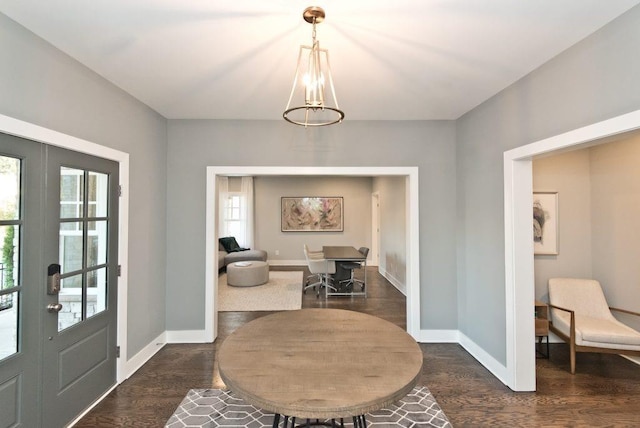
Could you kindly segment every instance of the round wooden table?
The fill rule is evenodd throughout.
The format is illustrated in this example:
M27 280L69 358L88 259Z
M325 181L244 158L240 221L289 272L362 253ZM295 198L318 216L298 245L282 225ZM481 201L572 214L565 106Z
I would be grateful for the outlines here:
M219 373L228 388L248 403L277 414L274 427L282 414L286 423L289 417L304 419L327 419L354 418L354 425L366 426L365 414L392 404L409 393L416 384L422 369L423 355L416 341L400 327L379 318L357 312L333 309L305 309L294 311L285 311L260 318L246 324L234 332L222 343L218 355Z

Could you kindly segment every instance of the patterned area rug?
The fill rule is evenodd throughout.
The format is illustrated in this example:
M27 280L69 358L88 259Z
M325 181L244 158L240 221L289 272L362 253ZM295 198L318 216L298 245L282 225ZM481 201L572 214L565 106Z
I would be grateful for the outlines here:
M303 271L269 271L269 283L252 287L235 287L227 285L227 274L221 275L218 280L218 310L223 312L234 311L273 311L302 309L302 281Z
M272 427L274 416L246 403L228 391L217 389L191 389L185 398L166 424L164 428L188 428L239 427L262 428ZM426 386L413 388L411 393L398 402L386 408L366 415L367 426L380 427L448 427L452 426ZM352 420L345 420L345 426L352 427ZM281 419L280 426L284 425Z

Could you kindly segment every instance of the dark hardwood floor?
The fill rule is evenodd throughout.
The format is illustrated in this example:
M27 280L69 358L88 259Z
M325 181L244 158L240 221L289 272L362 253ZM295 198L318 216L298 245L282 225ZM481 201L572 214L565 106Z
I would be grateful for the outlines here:
M570 375L568 349L564 344L551 345L551 359L537 359L538 392L532 393L516 393L506 387L457 344L421 344L424 356L424 368L420 383L428 387L455 427L640 427L640 366L615 355L577 354L577 375ZM189 390L193 388L219 388L224 386L217 373L215 358L217 346L234 330L250 320L269 314L269 312L234 312L219 314L219 337L214 344L167 345L129 379L121 384L76 425L76 427L162 427ZM328 302L309 291L303 298L303 307L325 307L351 309L375 315L401 326L405 327L405 298L372 268L368 268L369 295L368 299L332 297Z

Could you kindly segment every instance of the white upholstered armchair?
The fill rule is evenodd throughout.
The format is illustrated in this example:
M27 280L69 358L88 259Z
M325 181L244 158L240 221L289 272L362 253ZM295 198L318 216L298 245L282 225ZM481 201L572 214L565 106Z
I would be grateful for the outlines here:
M571 278L553 278L548 281L551 318L550 330L570 345L570 357L571 373L575 375L575 368L576 352L589 352L610 353L640 356L640 333L619 321L612 315L611 310L639 316L640 313L609 307L599 282L595 280Z

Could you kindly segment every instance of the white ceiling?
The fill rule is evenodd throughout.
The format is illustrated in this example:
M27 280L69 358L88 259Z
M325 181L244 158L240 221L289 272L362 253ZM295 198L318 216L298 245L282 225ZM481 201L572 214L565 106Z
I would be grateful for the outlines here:
M346 120L406 120L455 119L476 106L640 2L636 0L324 0L316 1L270 0L0 0L0 11L13 19L168 118L259 119L280 119L291 89L299 45L311 41L311 26L302 20L302 12L306 6L317 5L326 8L326 21L318 26L318 41L330 51L333 77L340 106L346 113Z

